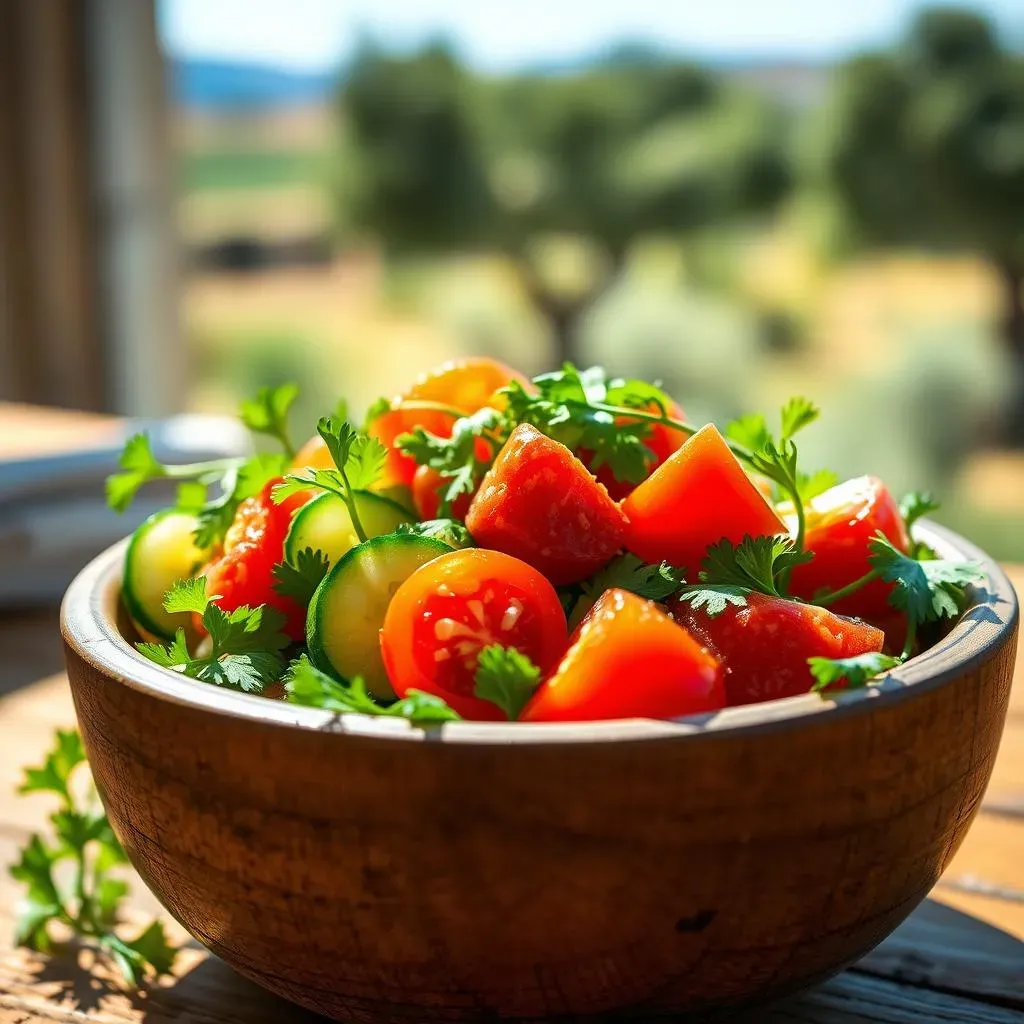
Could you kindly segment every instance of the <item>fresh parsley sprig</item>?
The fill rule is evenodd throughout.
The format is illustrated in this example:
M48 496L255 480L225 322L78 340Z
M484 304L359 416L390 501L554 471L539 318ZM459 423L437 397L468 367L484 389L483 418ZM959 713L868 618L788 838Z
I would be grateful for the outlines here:
M283 596L290 598L303 607L308 606L317 588L329 571L330 563L326 555L320 550L309 547L296 553L294 560L287 558L273 567L272 573L274 578L273 589Z
M454 549L462 549L477 546L468 530L461 521L454 519L434 519L399 524L396 531L399 534L415 535L438 540Z
M810 552L798 550L795 539L786 534L752 537L748 535L737 545L725 539L711 546L702 562L698 583L684 586L679 590L679 597L712 617L719 615L729 606L744 607L750 593L755 592L778 598L789 598L786 582L793 567L805 563L813 557Z
M649 600L664 601L679 589L684 583L682 572L668 563L648 564L629 552L615 558L600 570L583 582L572 596L568 624L570 631L574 629L601 595L609 589L624 589Z
M53 925L68 928L77 939L109 957L128 983L137 988L147 975L160 976L171 972L177 951L168 941L162 923L154 921L132 940L117 935L128 885L117 872L128 861L91 786L84 785L85 755L78 732L57 730L54 745L41 766L25 769L19 794L44 793L56 794L60 806L49 817L55 842L33 833L9 873L26 888L17 908L15 942L45 953L54 947ZM71 883L65 884L61 877L64 864L71 866Z
M359 676L343 683L316 668L305 654L300 656L289 665L285 681L285 689L289 700L293 703L341 714L357 714L408 719L412 724L421 727L459 720L460 716L440 697L415 690L408 691L405 697L387 706L380 704L368 693L364 682Z
M240 417L245 426L254 433L266 435L280 442L288 460L295 459L296 449L291 440L288 427L288 414L299 393L298 384L288 382L275 387L262 387L254 399L248 399L241 402Z
M504 712L509 721L516 721L538 686L540 679L540 669L525 655L515 648L493 643L480 651L475 679L475 695L494 704Z
M179 628L173 640L166 645L154 642L136 643L137 650L154 663L202 681L250 693L260 693L266 685L280 678L284 665L283 652L291 642L281 631L285 620L281 613L265 604L252 608L245 605L227 613L215 603L216 595L207 595L205 576L176 583L163 601L167 613L194 613L202 616L202 623L210 638L210 651L201 657L190 652L184 629Z
M368 489L380 478L387 456L387 449L380 440L355 429L348 421L336 416L326 416L318 421L317 430L327 447L335 464L334 469L319 469L307 468L298 473L288 474L283 482L273 489L273 499L279 503L292 495L310 489L319 489L338 495L345 503L354 529L361 542L366 542L368 536L360 519L355 492Z
M854 689L866 686L870 681L885 672L902 664L904 659L879 652L869 652L864 654L838 659L831 659L823 657L813 657L808 659L808 664L815 682L811 688L812 692L824 692L838 688Z

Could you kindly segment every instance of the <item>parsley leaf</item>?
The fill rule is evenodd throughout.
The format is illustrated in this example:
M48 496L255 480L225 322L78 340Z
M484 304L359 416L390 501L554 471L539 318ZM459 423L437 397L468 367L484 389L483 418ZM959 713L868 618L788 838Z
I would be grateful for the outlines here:
M282 475L288 465L288 457L281 453L260 453L231 467L220 480L221 495L205 503L198 512L198 522L194 537L196 545L203 549L209 549L221 543L227 531L231 526L239 505L248 498L259 494L270 481Z
M240 417L245 426L251 431L272 437L279 441L289 459L295 458L296 450L289 437L287 420L289 411L299 393L299 386L294 383L285 383L275 387L264 387L260 389L255 399L247 399L241 403Z
M406 534L426 537L439 540L454 549L462 549L476 546L475 542L464 524L458 520L452 519L436 519L417 522L399 524L396 533L401 534Z
M804 428L817 420L820 415L820 409L806 397L798 396L790 398L782 408L780 415L781 425L780 438L783 444Z
M779 580L793 567L807 562L813 557L811 553L798 551L794 539L784 533L772 536L747 537L737 546L725 538L708 548L699 576L703 582L738 586L776 597L787 596L779 587Z
M797 489L801 499L805 505L817 496L826 492L839 483L839 476L834 472L827 469L821 469L808 473L798 471L796 477Z
M682 572L666 562L658 564L648 564L629 552L617 557L583 583L575 596L569 621L570 630L574 629L600 596L610 589L617 588L629 591L649 600L663 601L677 591L684 583Z
M136 643L137 650L154 663L202 681L247 692L260 692L266 684L279 678L284 665L282 654L291 641L281 632L285 616L266 604L252 608L244 605L229 612L222 610L205 592L205 579L199 576L196 580L179 582L168 594L165 603L166 610L201 612L203 625L211 640L211 651L203 657L194 657L189 650L184 630L179 628L170 644Z
M470 415L455 420L450 437L441 437L419 427L397 439L398 448L421 465L426 465L437 470L449 481L440 501L439 514L450 515L453 504L461 495L475 493L493 459L498 439L505 440L499 429L503 422L503 414L494 408L485 407ZM482 438L486 441L487 458L480 458L478 441Z
M459 720L460 716L439 697L416 690L409 690L405 697L388 706L379 705L368 692L362 679L358 676L347 682L342 682L316 668L304 654L289 665L285 685L289 701L293 703L337 713L406 718L414 725L424 726Z
M322 551L308 547L296 554L294 563L286 559L273 567L274 584L273 589L278 593L292 599L302 606L308 606L317 588L327 574L330 568L329 561Z
M55 921L72 930L80 940L107 954L129 984L139 985L147 974L159 976L170 972L177 952L168 942L161 923L154 922L133 940L123 940L114 931L128 887L125 881L110 872L127 861L92 788L85 789L71 780L85 758L78 732L57 731L55 744L40 767L26 769L20 793L45 791L58 794L61 804L49 817L57 842L48 844L39 834L32 834L9 873L26 888L16 910L16 943L44 952L53 948L50 927ZM64 862L72 863L76 886L67 891L59 884L54 870Z
M540 670L530 659L515 648L494 644L484 648L480 653L475 678L475 694L478 698L489 701L501 709L510 721L516 721L536 689L540 679Z
M761 450L772 439L764 415L757 413L750 413L742 416L728 424L725 430L726 436L754 452Z
M139 489L148 482L167 476L166 468L157 460L153 454L148 436L144 433L138 433L128 438L118 462L122 472L108 476L105 486L108 505L117 512L124 512L131 504Z
M894 585L888 603L906 614L911 627L959 614L965 601L965 586L984 579L984 570L980 562L939 559L917 560L898 550L880 531L870 542L869 562L883 580Z
M900 512L908 532L917 520L940 508L940 503L930 492L910 492L900 501Z
M391 410L392 406L392 402L388 398L381 396L374 400L367 409L364 418L364 430L368 431L373 423L383 415Z
M808 664L815 681L812 687L812 692L823 692L835 687L857 688L865 686L871 679L903 663L901 658L884 654L880 652L871 652L836 660L822 657L812 657L808 659Z
M713 618L723 613L729 606L742 607L747 603L747 595L751 592L749 588L735 585L702 583L684 587L679 593L680 600L686 601L695 609L704 611L708 616Z
M335 464L335 469L313 469L308 467L299 473L290 473L273 491L274 500L280 502L292 495L311 488L324 490L338 495L345 503L357 535L362 543L368 539L360 519L355 496L356 491L369 489L381 476L387 457L387 449L381 441L355 429L346 421L334 415L318 420L317 430L324 441Z

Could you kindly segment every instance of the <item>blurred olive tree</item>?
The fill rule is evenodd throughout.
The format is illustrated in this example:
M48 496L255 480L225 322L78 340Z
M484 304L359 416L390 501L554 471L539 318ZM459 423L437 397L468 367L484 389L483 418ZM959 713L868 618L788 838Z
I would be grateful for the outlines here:
M906 245L973 251L986 256L998 271L1005 297L1002 336L1020 374L1018 407L1024 405L1024 73L1024 59L1001 49L987 21L970 11L938 7L920 14L897 51L857 56L837 70L831 97L820 116L814 148L817 166L838 199L853 240L866 245ZM1024 431L1024 408L1017 418L1016 431Z
M770 210L786 195L791 181L785 116L767 101L724 83L710 71L629 49L569 74L487 78L470 73L445 46L435 44L407 57L390 56L372 47L362 48L344 79L338 100L344 143L339 170L338 210L348 230L371 234L392 254L487 249L505 252L519 269L526 293L552 325L559 360L575 358L579 315L620 274L634 240L646 234L677 235ZM574 250L576 273L560 271L552 254Z

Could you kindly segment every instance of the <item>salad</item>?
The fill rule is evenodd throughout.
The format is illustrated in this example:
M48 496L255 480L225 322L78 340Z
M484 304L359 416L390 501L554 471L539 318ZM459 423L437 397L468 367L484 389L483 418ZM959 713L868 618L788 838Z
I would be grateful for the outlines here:
M747 414L724 428L693 424L658 385L569 366L529 379L494 359L476 358L449 363L422 377L400 396L375 402L357 426L343 404L298 448L287 421L298 390L291 384L264 390L240 409L243 422L273 447L251 457L184 466L160 464L142 433L131 438L107 487L109 504L122 511L151 479L177 480L177 503L147 520L129 540L121 598L139 634L138 650L158 665L208 683L339 712L405 717L420 726L456 719L533 723L641 717L669 719L800 694L861 686L915 654L964 608L966 587L982 575L976 563L942 559L911 535L914 521L937 506L928 495L911 494L899 505L880 479L847 479L801 465L796 439L820 414L804 397L787 401L775 426L760 414Z

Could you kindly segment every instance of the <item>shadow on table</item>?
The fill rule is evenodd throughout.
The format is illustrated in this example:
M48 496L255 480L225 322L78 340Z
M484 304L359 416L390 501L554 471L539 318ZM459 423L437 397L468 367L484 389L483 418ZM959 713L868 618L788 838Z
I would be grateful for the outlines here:
M704 1015L700 1021L728 1020L735 1024L826 1024L840 1020L990 1020L975 1013L980 1004L1024 1010L1024 941L930 898L886 941L850 970L808 992L776 1004L739 1013ZM175 981L129 995L83 956L42 958L32 984L64 1008L85 1014L101 1011L104 1019L147 1024L179 1024L183 1021L214 1021L223 1024L315 1024L325 1019L290 1004L237 975L222 960L199 956L197 944L189 943L183 972ZM681 1020L642 1013L632 1016L574 1018L580 1024Z
M0 609L0 698L18 689L64 670L63 651L59 626L59 606L53 606L30 610Z

